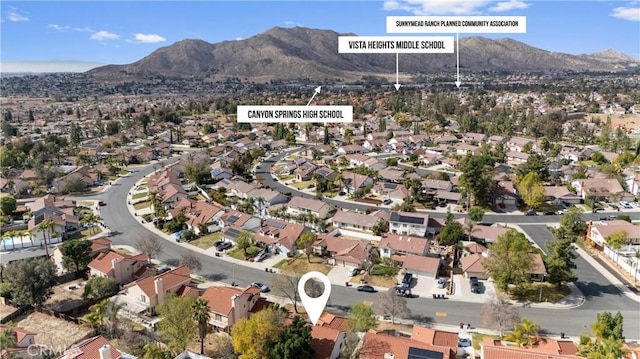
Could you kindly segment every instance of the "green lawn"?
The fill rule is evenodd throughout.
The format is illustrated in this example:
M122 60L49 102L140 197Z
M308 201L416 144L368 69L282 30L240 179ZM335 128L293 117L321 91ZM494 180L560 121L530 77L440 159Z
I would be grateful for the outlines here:
M512 295L514 299L527 301L536 303L540 301L540 295L542 292L542 302L556 303L571 293L570 289L566 286L558 287L548 283L540 283L536 282Z
M222 238L222 234L221 232L217 232L215 233L209 234L190 242L189 243L198 247L202 249L208 249L212 247L214 243Z
M297 273L305 273L311 271L317 271L322 273L326 275L334 267L329 265L324 264L325 260L321 258L313 256L312 255L310 259L311 263L307 261L306 255L302 255L294 258L281 261L273 267L287 271L290 270Z
M227 255L240 260L245 260L245 258L243 250L239 248L234 248L234 249L228 252L227 251ZM262 249L256 246L252 246L247 249L247 255L250 259L251 258L255 257Z
M133 200L145 198L148 196L148 192L141 192L134 194L132 197Z
M311 184L315 184L313 180L308 180L310 181L305 181L294 183L293 186L299 190L305 189Z
M85 239L97 234L101 232L101 228L97 226L94 226L75 233L68 238L71 239Z
M151 203L150 201L144 201L142 202L141 202L134 204L134 209L136 210L140 210L145 209L149 207L150 207Z

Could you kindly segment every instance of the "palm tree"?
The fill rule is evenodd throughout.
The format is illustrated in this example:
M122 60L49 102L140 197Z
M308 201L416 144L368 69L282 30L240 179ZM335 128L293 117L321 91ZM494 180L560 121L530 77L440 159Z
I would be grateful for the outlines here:
M40 230L43 232L44 245L47 258L49 258L49 253L47 239L47 234L49 234L51 240L51 236L55 225L53 221L49 218L42 221L39 225Z
M15 249L15 245L14 240L15 231L7 231L3 233L2 237L3 239L10 238L11 238L12 244L12 250ZM6 250L6 245L4 241L4 240L2 241L3 245L3 249Z
M466 222L463 229L467 233L468 237L468 241L471 241L472 234L475 232L479 231L479 228L477 227L477 223L474 222L469 220L469 221Z
M199 333L201 345L200 355L204 355L204 341L206 337L208 328L207 326L210 319L211 313L210 313L207 300L203 298L198 298L193 302L193 306L194 314L193 312L194 319L198 324Z
M118 322L119 324L118 315L119 310L123 308L123 304L117 303L113 301L106 300L104 307L102 308L104 317L104 319L107 319L109 323L109 332L111 336L116 337L118 336Z
M1 331L0 332L0 351L4 350L5 349L15 347L17 344L16 337L13 332L11 326L9 326L9 327Z

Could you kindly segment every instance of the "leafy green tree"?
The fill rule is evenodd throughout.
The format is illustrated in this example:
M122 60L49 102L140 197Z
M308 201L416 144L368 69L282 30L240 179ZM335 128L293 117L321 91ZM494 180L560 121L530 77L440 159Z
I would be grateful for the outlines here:
M196 328L193 324L194 313L193 304L194 299L189 297L181 297L173 294L171 297L158 305L157 310L158 314L162 317L158 327L161 338L167 343L171 351L176 355L184 351L196 335Z
M313 245L316 240L316 235L311 232L306 232L299 236L295 243L297 248L304 250L307 257L308 262L310 263L310 257L313 251Z
M0 332L0 351L4 351L6 349L15 347L17 344L16 337L13 333L11 326L8 326Z
M527 206L531 208L536 208L544 202L545 198L545 191L543 186L541 182L539 174L534 172L529 172L518 184L518 191L520 196Z
M84 270L87 269L87 265L91 262L91 246L92 242L89 240L72 240L66 241L61 245L60 250L62 256L64 268L69 269L73 266L76 271Z
M623 334L623 317L619 311L615 315L610 312L606 312L598 313L596 321L592 325L592 329L595 336L595 342L586 334L581 335L578 347L578 355L585 356L590 359L616 359L621 358L629 352L626 349L622 348L625 338Z
M514 326L514 330L505 337L505 340L515 342L519 348L522 344L532 344L536 342L539 338L540 326L536 323L526 318L522 318L521 321Z
M83 291L82 298L86 300L89 299L93 299L104 298L116 294L119 288L118 284L112 278L102 277L92 277L86 283Z
M144 352L142 359L172 359L176 357L167 350L160 349L160 346L156 343L148 343L143 346Z
M582 210L579 208L574 206L569 208L565 214L560 218L560 226L565 229L571 234L576 235L581 235L586 234L587 226L586 222L581 218L582 214Z
M629 215L625 214L619 214L621 215L617 215L616 218L618 220L626 221L627 222L632 223L631 217Z
M496 286L506 293L509 284L513 284L518 287L529 281L529 272L533 266L531 259L531 255L533 248L525 236L521 233L513 229L509 229L506 233L498 237L497 241L489 247L490 251L489 257L484 261L484 265L495 282Z
M613 233L609 236L606 239L606 244L615 249L620 249L623 245L627 244L628 240L627 234L624 230L620 230Z
M284 321L286 314L282 311L272 306L262 310L246 319L242 319L232 327L231 334L235 351L241 359L259 359L270 358L269 354L274 343L276 343L280 335L284 328Z
M192 302L193 312L193 318L196 322L198 326L198 332L200 340L200 354L204 356L204 341L206 337L207 333L207 328L209 320L211 315L209 309L209 304L207 300L203 298L199 298Z
M459 241L464 239L465 233L463 227L460 223L456 221L452 213L448 211L445 218L445 223L438 235L439 242L446 245L456 245Z
M550 175L548 167L547 158L540 154L535 153L530 155L526 162L519 165L516 169L516 183L518 183L528 174L532 172L538 174L540 182L544 182L548 181Z
M483 208L481 207L473 206L475 207L471 207L468 211L468 215L471 220L475 222L481 222L484 216L485 212Z
M459 169L463 172L459 179L459 186L463 189L465 194L470 194L475 204L482 204L486 203L487 197L495 188L495 181L493 180L494 160L490 155L469 155L460 160Z
M2 214L6 216L12 214L17 208L17 203L16 199L10 196L8 196L0 198L0 212L2 212Z
M295 316L291 325L286 326L280 335L277 341L271 348L269 357L273 359L313 359L313 350L311 344L312 340L311 335L311 327L299 316Z
M242 231L236 239L236 247L242 250L243 250L244 255L246 258L248 248L250 248L253 244L253 235L251 232L247 231Z
M371 228L372 233L377 236L379 236L383 234L386 231L387 227L386 221L383 219L379 219Z
M4 279L12 284L14 301L20 305L32 305L41 306L51 296L52 292L51 288L57 284L57 279L56 275L57 269L55 264L51 261L45 258L30 258L24 260L16 261L9 263L6 267L3 272Z
M348 317L352 325L353 330L359 332L365 332L377 326L377 322L374 310L371 306L364 303L359 303L352 306L349 312L349 316Z
M553 284L560 286L564 283L577 281L578 277L571 271L577 267L574 261L577 257L572 250L572 240L567 238L561 238L547 244L547 250L549 254L545 259L545 262L547 267L548 281Z

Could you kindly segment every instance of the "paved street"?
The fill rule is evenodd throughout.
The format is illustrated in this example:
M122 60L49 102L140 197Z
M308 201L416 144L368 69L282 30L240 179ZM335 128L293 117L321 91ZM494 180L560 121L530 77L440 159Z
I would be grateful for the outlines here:
M609 283L596 272L590 277L580 278L585 281L589 295L586 304L576 309L520 308L520 314L537 322L552 335L563 332L574 337L586 330L595 319L597 313L606 310L620 310L625 318L625 335L629 338L640 338L640 305L621 295L606 293ZM106 225L112 229L110 238L115 245L132 245L138 237L148 235L149 231L128 212L126 199L128 192L137 181L153 171L152 165L136 170L126 177L119 180L108 190L92 198L103 200L106 204L101 211L101 215ZM431 298L415 298L409 300L409 306L416 321L423 323L435 322L456 325L462 322L478 326L482 325L479 316L481 304L449 300L435 300ZM204 254L202 250L193 250L203 264L201 275L209 280L230 283L234 279L240 285L245 285L255 281L271 284L272 274L250 267L239 265ZM376 301L376 294L357 293L354 287L333 286L328 307L338 311L347 311L350 306L364 300ZM164 244L164 249L159 259L170 264L177 264L181 255L189 250L180 244L167 240ZM501 222L521 223L530 216L500 216ZM350 204L339 202L339 208L364 207L358 204ZM20 253L2 254L3 262ZM276 184L271 178L271 183L262 182L277 190ZM552 220L554 216L542 216L537 219ZM173 158L163 162L167 164L179 158ZM578 262L579 267L586 264Z

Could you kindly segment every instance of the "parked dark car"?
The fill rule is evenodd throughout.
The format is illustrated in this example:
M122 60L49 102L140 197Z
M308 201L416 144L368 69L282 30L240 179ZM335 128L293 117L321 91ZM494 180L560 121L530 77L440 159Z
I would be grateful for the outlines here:
M388 199L384 200L383 203L384 205L388 205L392 203L392 200Z
M223 241L217 241L214 245L216 249L216 250L221 251L232 247L232 243L231 242Z
M413 275L410 273L406 273L403 278L401 283L403 288L409 288L411 285L413 279Z
M547 211L543 212L543 215L556 215L556 212L552 211Z
M525 212L525 216L536 216L537 214L537 212L532 210L533 211L529 211Z
M472 294L473 293L480 293L480 286L479 281L477 277L470 277L469 280L470 285Z
M411 297L411 292L409 288L396 287L395 290L395 294L398 296L407 297Z
M369 285L362 285L357 287L357 291L364 292L374 293L376 292L375 288Z

